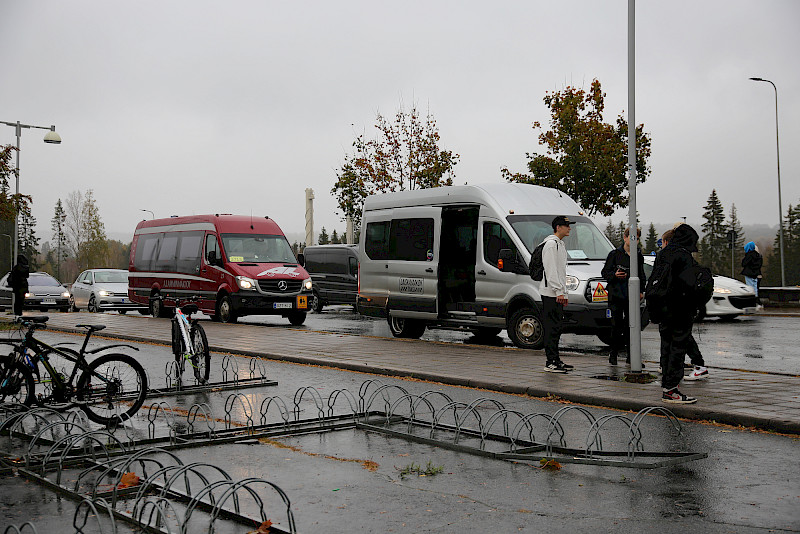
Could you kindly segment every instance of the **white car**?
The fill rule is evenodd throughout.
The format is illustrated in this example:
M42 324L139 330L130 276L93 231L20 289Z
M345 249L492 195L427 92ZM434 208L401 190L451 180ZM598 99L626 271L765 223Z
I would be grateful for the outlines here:
M81 273L71 287L73 298L73 305L75 309L86 309L90 312L96 313L106 310L118 310L122 315L130 309L145 310L144 306L131 302L128 296L128 271L117 269L90 269Z
M721 320L728 321L744 313L753 313L757 305L757 298L753 289L742 282L734 279L718 275L713 275L714 281L714 291L712 297L706 305L705 312L700 314L698 320L708 317L717 317ZM651 274L656 256L644 256L645 272L649 278Z

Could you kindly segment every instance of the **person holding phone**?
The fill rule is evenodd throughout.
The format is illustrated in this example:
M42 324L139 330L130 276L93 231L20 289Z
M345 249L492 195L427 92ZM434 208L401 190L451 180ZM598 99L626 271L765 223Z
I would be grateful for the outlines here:
M629 345L630 341L628 283L630 275L630 227L624 230L623 245L611 251L608 255L601 274L607 283L607 291L609 295L609 307L611 311L612 333L609 360L610 365L617 365L618 355L621 350L625 350L627 354L626 362L630 363ZM644 262L642 252L637 245L638 267L638 272L640 279L640 288L645 287L647 280L644 271ZM641 228L637 228L637 237L641 237ZM639 302L643 295L640 291Z

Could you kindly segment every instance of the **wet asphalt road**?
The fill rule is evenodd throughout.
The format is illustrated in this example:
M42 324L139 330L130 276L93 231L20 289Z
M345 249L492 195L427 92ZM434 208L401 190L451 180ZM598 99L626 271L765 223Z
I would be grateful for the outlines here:
M253 440L180 452L186 460L212 461L240 480L250 476L264 477L280 486L291 498L299 532L591 532L739 532L800 532L800 439L727 427L684 422L684 437L675 437L660 418L654 418L644 435L647 451L675 447L709 454L709 458L668 468L645 470L565 464L560 471L544 471L528 464L493 460L391 437L354 430L281 438L292 450ZM64 532L63 524L70 523L75 505L21 479L0 479L0 525L17 524L32 518L39 532ZM361 373L267 361L268 376L279 385L242 390L255 406L269 396L281 396L289 406L296 390L312 385L324 399L337 389L346 388L356 396L361 384L372 376ZM428 391L445 392L457 401L466 402L482 397L501 402L505 408L527 413L553 413L564 405L555 402L423 382L379 377L383 383L399 385L416 395ZM169 347L134 343L141 350L135 353L156 385L163 379L164 363L172 357ZM185 409L195 402L207 402L215 414L223 413L228 392L207 392L170 400L176 409ZM402 478L399 470L413 463L424 466L429 462L444 469L436 476ZM577 418L566 421L568 436L581 441L581 421ZM376 321L366 322L345 317L341 322L378 330L385 327ZM43 332L45 341L80 341L76 336ZM212 380L221 379L220 354L213 355ZM302 417L313 417L315 406L306 399L301 405ZM142 412L133 425L143 433L148 423ZM620 413L612 410L591 409L595 416ZM247 358L236 358L240 368L247 368ZM375 471L363 468L366 462L375 462ZM618 436L610 435L608 448L612 448ZM318 328L313 315L308 328ZM482 408L488 414L492 408L487 401ZM279 325L279 320L267 319L267 324ZM329 322L326 314L319 322Z
M760 316L741 316L727 323L714 318L695 324L693 333L708 366L800 375L800 338L800 317ZM308 314L304 327L309 329L336 333L384 337L392 337L385 320L361 316L349 306L327 306L321 314L313 313ZM608 357L608 348L595 336L564 334L561 341L561 351ZM421 337L426 340L456 343L482 343L466 331L440 330L429 330ZM659 340L657 325L649 325L642 333L642 354L645 361L658 362ZM242 317L241 322L271 326L286 326L289 322L279 317L265 316ZM513 346L504 329L491 343L498 346Z

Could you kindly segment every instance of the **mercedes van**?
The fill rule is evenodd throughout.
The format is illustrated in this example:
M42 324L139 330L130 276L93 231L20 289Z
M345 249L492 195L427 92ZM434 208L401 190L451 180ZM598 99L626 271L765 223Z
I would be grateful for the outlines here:
M564 240L568 249L567 283L569 304L564 309L564 332L596 335L606 342L610 339L611 325L607 304L608 297L601 271L612 244L569 196L557 190L528 184L498 183L483 185L452 186L398 192L371 196L365 200L359 246L360 265L357 309L362 314L387 318L392 334L397 337L419 338L427 327L461 327L483 336L495 336L504 328L515 345L524 348L541 348L544 342L539 284L531 279L528 269L532 250L552 231L551 222L556 215L567 215L573 222L571 235Z
M131 301L147 306L154 317L168 317L177 300L197 296L199 309L218 322L235 322L238 317L246 315L279 315L287 318L292 325L301 325L305 320L312 291L312 281L305 269L299 265L290 246L278 225L271 218L219 214L187 216L142 221L136 227L130 253L128 294Z

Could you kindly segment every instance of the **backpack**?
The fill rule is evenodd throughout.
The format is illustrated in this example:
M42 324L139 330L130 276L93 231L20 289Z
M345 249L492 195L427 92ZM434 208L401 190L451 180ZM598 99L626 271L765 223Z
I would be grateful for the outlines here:
M545 242L543 240L533 251L531 255L531 260L529 266L530 277L535 281L542 281L544 274L544 268L542 256L542 253Z
M680 274L680 280L688 289L687 296L698 310L703 308L712 296L714 288L714 282L711 270L707 267L695 263Z
M667 298L672 281L672 275L670 265L663 261L658 263L656 267L648 279L645 290L645 295L646 307L649 315L650 321L657 324L661 322L663 318L663 313L666 307Z

